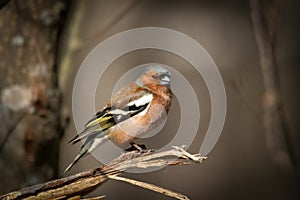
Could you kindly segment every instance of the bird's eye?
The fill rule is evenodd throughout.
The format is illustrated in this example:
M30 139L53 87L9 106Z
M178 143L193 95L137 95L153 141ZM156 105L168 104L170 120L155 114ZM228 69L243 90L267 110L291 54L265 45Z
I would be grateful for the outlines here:
M152 75L152 76L153 79L157 79L158 76L156 75Z

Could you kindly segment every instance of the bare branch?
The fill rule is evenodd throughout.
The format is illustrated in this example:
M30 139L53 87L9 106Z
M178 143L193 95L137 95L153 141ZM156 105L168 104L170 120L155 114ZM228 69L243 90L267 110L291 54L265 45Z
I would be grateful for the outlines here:
M109 164L96 169L83 172L67 177L32 186L21 190L9 193L0 197L0 199L31 199L29 200L38 199L58 199L62 198L69 199L79 199L76 197L80 197L94 190L102 184L106 182L109 178L122 180L127 182L136 183L135 185L155 191L175 198L184 199L188 199L184 195L150 184L127 179L116 176L130 169L138 168L159 167L165 167L168 165L175 165L199 163L207 157L202 157L198 154L193 155L184 150L184 146L180 147L174 147L170 150L156 153L152 150L142 151L133 151L124 153Z
M146 189L157 192L163 194L167 195L168 196L176 198L176 199L185 200L189 199L188 197L179 193L175 192L172 191L155 185L139 181L123 177L121 177L116 175L112 175L108 177L111 179L112 179L129 183Z
M266 132L267 144L270 152L275 160L283 167L289 169L297 169L296 162L294 154L290 140L287 126L285 117L283 111L283 106L282 99L280 93L279 80L279 76L277 72L277 68L276 61L273 48L273 44L267 26L259 0L250 0L251 14L253 29L259 53L260 64L262 71L263 79L264 83L265 91L263 99L264 119L264 124Z

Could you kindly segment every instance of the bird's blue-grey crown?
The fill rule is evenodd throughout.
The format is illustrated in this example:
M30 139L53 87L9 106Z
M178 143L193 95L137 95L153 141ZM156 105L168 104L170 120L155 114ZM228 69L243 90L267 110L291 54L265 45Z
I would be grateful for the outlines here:
M169 87L171 82L171 78L170 73L167 69L159 65L152 65L154 66L147 67L143 74L146 74L150 72L155 72L157 73L153 75L153 78L157 80L161 84ZM143 86L143 83L142 83L140 78L139 77L136 81L137 84L141 86Z

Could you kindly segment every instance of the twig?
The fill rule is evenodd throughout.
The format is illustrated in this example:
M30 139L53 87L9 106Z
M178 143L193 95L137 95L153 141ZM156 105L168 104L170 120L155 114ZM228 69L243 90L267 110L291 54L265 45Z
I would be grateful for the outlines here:
M190 199L186 196L179 193L175 192L172 191L159 186L154 185L152 184L139 181L123 177L121 177L116 175L112 175L108 178L115 180L126 182L140 187L153 191L169 196L178 199L182 200L186 200Z
M3 140L1 141L0 146L0 155L5 146L8 140L11 135L15 130L16 128L19 124L24 118L28 113L29 112L22 112L20 115L11 126L7 131L5 135Z
M154 164L159 167L164 167L173 163L174 159L174 157L177 158L183 158L191 160L195 162L200 162L208 157L202 157L198 154L192 155L183 149L186 146L183 146L179 147L173 147L173 149L167 151L155 153L151 154L153 153L148 151L142 154L141 156L137 157L136 153L133 154L129 152L129 153L122 155L122 159L126 158L122 162L118 161L115 165L115 161L110 165L113 169L121 171L125 171L132 168L146 168L150 166L153 166ZM173 159L167 159L169 158L161 159L169 156L173 156Z
M274 159L282 166L286 168L293 168L297 171L297 166L296 161L290 140L287 126L285 117L283 111L283 105L279 87L279 77L277 71L277 66L275 61L275 57L273 49L273 45L266 23L259 0L250 0L251 14L253 28L259 53L260 63L261 68L264 82L265 92L263 99L264 117L264 124L266 132L267 142L268 147Z
M96 169L83 172L67 177L60 179L54 180L27 188L1 196L0 199L57 199L62 198L66 199L75 198L78 196L82 196L94 190L110 178L115 177L125 171L135 168L144 168L156 166L157 167L165 167L168 165L175 165L199 163L207 157L202 157L197 154L193 155L184 150L183 147L173 147L173 149L166 151L157 153L151 150L141 152L135 151L124 153L109 164ZM144 189L148 186L153 190L169 196L173 194L178 194L179 197L182 194L175 193L157 186L150 186L152 185L144 182ZM143 184L138 186L143 187Z

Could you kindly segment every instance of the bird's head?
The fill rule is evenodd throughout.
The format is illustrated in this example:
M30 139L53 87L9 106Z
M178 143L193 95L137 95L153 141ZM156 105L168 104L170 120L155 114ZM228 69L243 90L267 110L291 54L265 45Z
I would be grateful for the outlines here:
M162 85L168 87L170 87L171 79L169 71L165 68L159 65L153 65L155 66L148 67L144 72L139 78L136 82L137 82L137 84L141 86L154 85Z

